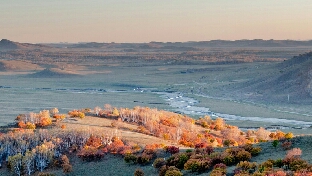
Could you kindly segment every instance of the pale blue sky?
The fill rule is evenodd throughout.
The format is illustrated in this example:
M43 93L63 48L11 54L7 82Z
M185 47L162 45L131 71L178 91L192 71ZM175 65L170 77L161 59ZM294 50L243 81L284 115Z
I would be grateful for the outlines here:
M306 40L312 39L312 0L277 0L64 0L1 0L0 5L0 38L6 38L13 41L37 43L43 42L140 42L161 41L165 42L170 41L199 41L221 39L227 40L248 39L283 39Z

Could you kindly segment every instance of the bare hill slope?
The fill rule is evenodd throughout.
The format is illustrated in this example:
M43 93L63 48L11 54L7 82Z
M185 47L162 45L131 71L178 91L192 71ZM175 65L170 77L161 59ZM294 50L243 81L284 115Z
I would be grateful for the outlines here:
M304 103L308 103L312 101L312 52L296 56L291 59L278 64L270 70L264 70L262 75L247 83L244 83L245 85L243 89L244 91L253 92L257 92L262 99L275 101L282 102L287 102L298 103L296 102Z
M42 70L43 68L39 66L39 65L24 61L16 60L1 60L0 63L0 71L29 71L38 70Z

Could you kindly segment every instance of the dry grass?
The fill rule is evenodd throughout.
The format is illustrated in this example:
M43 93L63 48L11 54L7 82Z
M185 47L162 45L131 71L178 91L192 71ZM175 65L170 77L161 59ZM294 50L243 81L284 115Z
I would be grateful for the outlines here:
M44 69L40 66L36 64L31 63L31 62L15 60L1 60L0 63L0 71L14 71L18 72L23 71L28 71L41 70Z
M153 144L158 143L156 144L174 145L178 145L173 141L166 140L149 135L144 134L135 132L138 126L136 125L131 124L123 122L118 122L118 127L112 127L112 122L117 121L111 119L96 117L87 116L83 119L69 119L64 122L61 123L65 124L67 129L72 129L87 128L91 131L115 132L117 129L119 134L121 134L121 138L125 141L130 141L138 144L142 146L144 146L147 144Z

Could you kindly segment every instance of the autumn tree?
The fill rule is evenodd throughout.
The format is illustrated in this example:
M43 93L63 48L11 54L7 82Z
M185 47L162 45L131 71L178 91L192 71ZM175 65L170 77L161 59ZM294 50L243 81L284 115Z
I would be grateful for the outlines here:
M22 158L23 168L24 166L25 172L28 174L26 175L31 175L35 170L34 159L35 161L35 153L34 151L30 151L28 150Z
M223 128L225 124L224 119L223 119L219 117L215 119L217 120L214 121L215 126L215 130L219 130L223 129Z
M98 106L97 105L94 109L94 114L95 112L96 116L99 116L99 114L101 110L102 109Z
M39 170L41 172L46 168L47 168L50 162L52 161L53 153L50 147L51 147L50 143L46 143L36 147L35 152L35 162L37 170Z
M104 109L109 112L112 112L112 106L109 104L104 104Z
M112 112L112 116L118 117L119 116L119 112L117 108L115 107L114 107Z
M66 155L62 155L61 158L61 163L62 161L61 167L62 165L63 171L64 173L68 173L72 171L72 166L69 161L68 157Z
M51 110L50 108L50 112L53 116L54 115L59 113L59 110L56 108L52 108Z
M266 141L270 139L270 135L271 133L263 128L264 127L260 127L255 133L255 134L258 139L262 141Z
M237 144L238 141L241 144L243 144L245 140L245 136L241 135L241 131L238 127L234 126L230 126L232 127L223 128L221 131L221 133L224 139L230 140Z
M13 156L9 156L8 161L10 167L13 172L19 176L22 174L22 159L23 157L21 153L19 153Z
M288 139L292 139L294 137L293 133L289 132L285 134L285 138Z

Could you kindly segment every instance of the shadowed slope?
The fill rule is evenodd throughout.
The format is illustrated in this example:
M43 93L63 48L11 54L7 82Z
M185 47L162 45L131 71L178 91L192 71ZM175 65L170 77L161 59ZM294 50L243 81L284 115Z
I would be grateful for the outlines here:
M312 52L304 54L294 57L291 59L279 64L269 73L264 72L262 76L253 80L246 84L244 90L252 92L256 92L260 94L265 99L276 101L285 102L289 101L295 103L300 101L308 103L312 101Z

